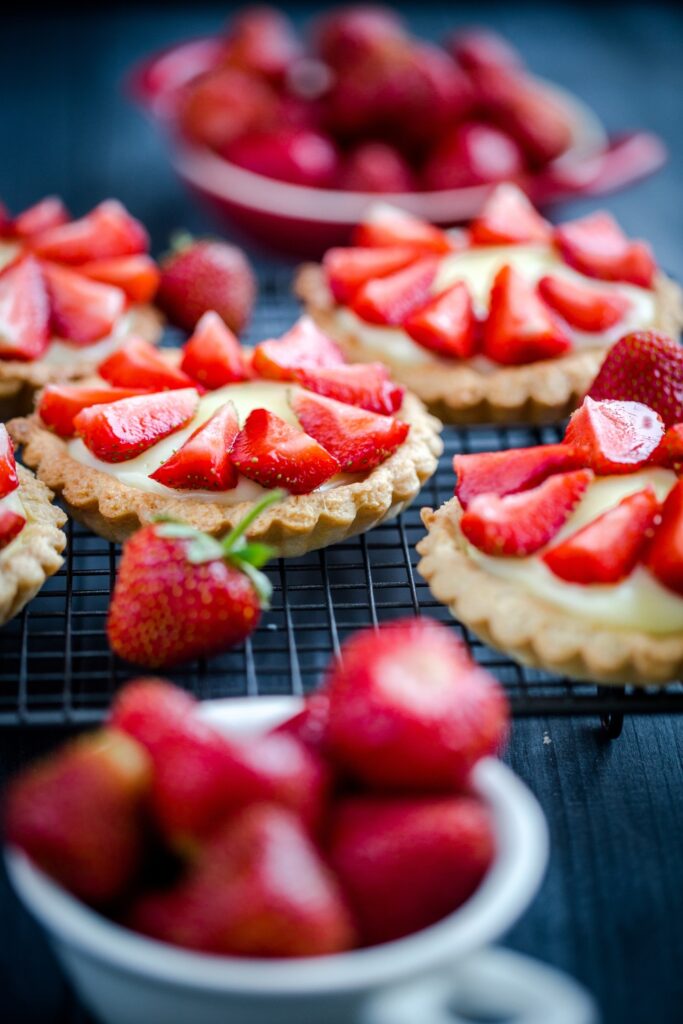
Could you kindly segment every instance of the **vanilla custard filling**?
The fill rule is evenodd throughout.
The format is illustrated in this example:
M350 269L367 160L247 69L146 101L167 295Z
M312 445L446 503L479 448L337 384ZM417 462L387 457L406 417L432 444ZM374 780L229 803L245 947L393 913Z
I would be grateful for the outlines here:
M28 522L29 516L21 500L19 492L19 487L16 488L0 500L0 510L13 512L25 518ZM5 556L8 552L12 551L19 542L22 536L23 529L7 546L0 551L0 556Z
M569 267L553 247L546 244L483 246L448 255L441 260L432 288L432 293L437 294L458 281L464 281L470 293L477 316L484 318L488 311L490 290L497 272L505 265L510 264L532 284L548 273L604 291L614 291L628 299L631 305L621 320L611 328L598 334L583 332L566 325L565 329L576 349L608 347L625 333L652 326L655 313L655 298L652 290L620 282L605 282L586 277ZM338 329L355 337L379 358L386 356L396 362L408 365L430 364L442 360L412 340L403 329L370 324L360 318L348 307L340 306L332 310ZM469 362L484 372L496 369L498 365L480 356Z
M69 455L76 461L114 477L126 485L147 492L177 499L198 499L226 505L232 505L248 501L256 501L269 491L240 474L237 486L229 491L183 490L170 488L150 478L151 474L171 457L194 431L205 422L229 399L234 404L240 426L244 424L250 412L256 409L265 408L290 424L300 426L288 400L292 385L283 383L259 380L229 385L203 395L200 399L196 413L188 425L160 441L138 456L123 462L111 463L99 459L90 452L81 439L74 439L67 443ZM363 478L358 474L338 474L316 490L322 491Z
M567 582L553 574L537 554L522 558L489 556L468 544L468 553L473 560L490 574L520 585L535 596L579 617L603 625L661 634L683 631L683 598L661 585L641 564L623 582L608 585L598 584L582 585ZM654 468L622 476L594 478L579 504L561 530L548 545L549 549L620 502L625 497L649 486L653 488L659 500L663 501L676 481L676 475L670 470Z
M131 333L131 324L135 310L134 306L126 310L116 323L110 334L90 344L79 345L54 335L45 351L40 357L40 361L49 365L60 366L68 365L82 353L95 362L100 362L120 346ZM12 242L0 244L0 272L17 254L20 247ZM0 343L0 360L2 357L2 347Z

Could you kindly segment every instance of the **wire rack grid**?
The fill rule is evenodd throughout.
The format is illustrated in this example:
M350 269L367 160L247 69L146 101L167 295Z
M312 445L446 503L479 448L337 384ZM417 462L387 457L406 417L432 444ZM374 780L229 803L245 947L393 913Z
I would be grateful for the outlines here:
M329 660L352 630L417 613L452 622L447 610L435 602L416 569L416 544L424 532L418 512L422 505L437 506L453 494L452 456L457 452L482 451L557 441L558 428L476 428L445 430L445 451L438 470L411 510L364 535L328 549L273 564L268 570L274 586L273 603L246 644L212 660L191 663L171 676L201 698L305 693L316 686ZM115 690L137 671L111 654L106 640L105 623L120 550L70 520L65 564L17 618L0 630L0 725L79 725L100 721ZM484 645L455 622L477 661L487 666L505 685L514 715L600 714L607 731L617 736L624 710L641 713L683 711L683 687L679 684L655 691L607 689L557 678L520 666ZM260 304L247 341L281 334L297 315L286 274L272 272L263 283Z

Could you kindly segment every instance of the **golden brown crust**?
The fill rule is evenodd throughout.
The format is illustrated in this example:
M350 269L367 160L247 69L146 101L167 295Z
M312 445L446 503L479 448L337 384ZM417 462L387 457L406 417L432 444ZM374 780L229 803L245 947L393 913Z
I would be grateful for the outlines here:
M69 364L52 364L40 359L34 361L0 360L0 421L32 412L35 392L49 383L80 380L93 374L100 359L88 354L88 346L74 349L74 358ZM163 322L161 315L152 305L138 305L129 310L130 325L127 332L121 339L131 335L136 335L154 343L160 338Z
M440 425L414 396L406 395L399 417L411 423L408 438L394 454L362 480L306 495L290 497L261 515L249 532L250 538L272 544L284 555L293 556L331 544L367 530L396 515L414 500L424 483L434 472L443 447L439 435ZM204 500L168 497L143 491L124 484L109 474L88 467L70 457L66 442L44 428L37 415L8 423L8 428L16 441L24 445L23 461L35 468L40 479L62 496L73 516L107 539L121 541L162 512L186 521L210 533L219 535L233 527L252 504L247 502L229 506Z
M606 349L579 350L559 359L542 361L522 366L501 367L490 373L481 372L470 364L436 358L428 363L407 366L403 363L382 357L397 381L408 385L414 393L424 401L430 411L446 423L530 422L534 423L553 422L569 414L579 403L602 365ZM378 355L369 351L349 332L340 331L334 317L335 310L320 265L308 264L301 268L295 282L295 292L305 302L307 311L323 330L338 342L350 361L376 361ZM655 283L657 314L653 326L677 338L683 324L683 293L677 283L660 273Z
M422 519L429 533L416 545L421 558L418 568L436 599L446 605L454 616L484 641L524 664L574 678L609 684L662 684L679 679L683 671L683 638L680 634L660 635L593 624L554 606L514 583L492 575L470 557L465 539L458 526L462 509L456 497L436 511L423 508Z
M18 466L19 494L27 516L27 522L18 537L0 552L0 626L19 612L39 591L47 578L58 570L63 560L61 555L66 543L66 537L60 528L67 520L63 511L52 503L52 493L23 466Z

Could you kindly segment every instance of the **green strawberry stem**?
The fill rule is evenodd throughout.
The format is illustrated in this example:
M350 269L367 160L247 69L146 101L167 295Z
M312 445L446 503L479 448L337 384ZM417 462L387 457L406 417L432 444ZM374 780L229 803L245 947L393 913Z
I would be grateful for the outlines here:
M258 595L262 608L268 608L272 590L271 580L259 569L277 553L271 546L258 542L248 542L245 537L246 532L256 519L268 508L287 496L284 490L273 490L254 505L233 529L220 541L188 524L176 521L162 515L156 517L159 524L157 532L160 536L188 540L187 557L192 564L201 564L208 561L223 559L229 562L249 577Z

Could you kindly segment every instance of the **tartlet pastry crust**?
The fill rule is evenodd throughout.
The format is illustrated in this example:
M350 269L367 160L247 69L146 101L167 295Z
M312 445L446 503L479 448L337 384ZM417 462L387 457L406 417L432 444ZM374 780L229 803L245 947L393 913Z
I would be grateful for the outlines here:
M61 509L52 504L53 495L49 489L23 466L18 465L19 493L27 515L26 524L16 539L0 552L0 626L12 618L38 593L48 576L53 575L60 567L63 561L61 554L66 544L66 538L60 527L64 525L67 517Z
M595 377L607 352L606 348L577 350L559 359L541 361L521 366L498 367L489 374L474 368L469 361L458 362L435 357L432 363L409 365L368 351L353 334L339 329L334 317L334 307L320 265L308 263L300 269L295 282L295 291L318 326L338 343L349 360L354 362L383 361L390 369L393 379L408 386L443 423L458 424L509 422L546 423L563 418L576 407ZM683 326L683 292L676 282L659 272L655 281L656 309L655 321L651 326L677 338Z
M413 395L406 394L399 417L412 425L407 439L395 453L361 480L305 495L291 496L262 514L249 531L248 537L276 546L282 555L294 556L338 542L369 529L397 515L414 500L424 483L435 471L443 446L439 434L441 425ZM46 429L35 415L10 422L7 427L15 440L24 445L23 461L36 469L38 477L63 498L71 515L108 540L121 541L162 513L181 519L211 534L220 535L233 527L252 505L249 501L230 506L199 499L165 497L125 485L113 476L82 464L71 457L64 441Z
M671 682L683 675L683 635L660 635L593 624L552 605L514 583L496 577L477 564L468 554L467 543L459 528L462 506L454 497L436 511L423 508L422 519L429 533L416 545L421 558L417 569L427 582L434 597L447 606L452 614L486 643L506 653L521 663L573 678L608 684L633 684L641 686Z
M74 358L68 363L52 364L40 359L32 361L0 360L0 421L32 412L35 392L49 383L80 380L93 374L102 357L94 357L89 351L89 346L74 347ZM159 311L147 304L133 307L128 312L130 323L126 335L121 338L122 343L128 335L142 337L151 342L156 342L161 335L163 319Z

